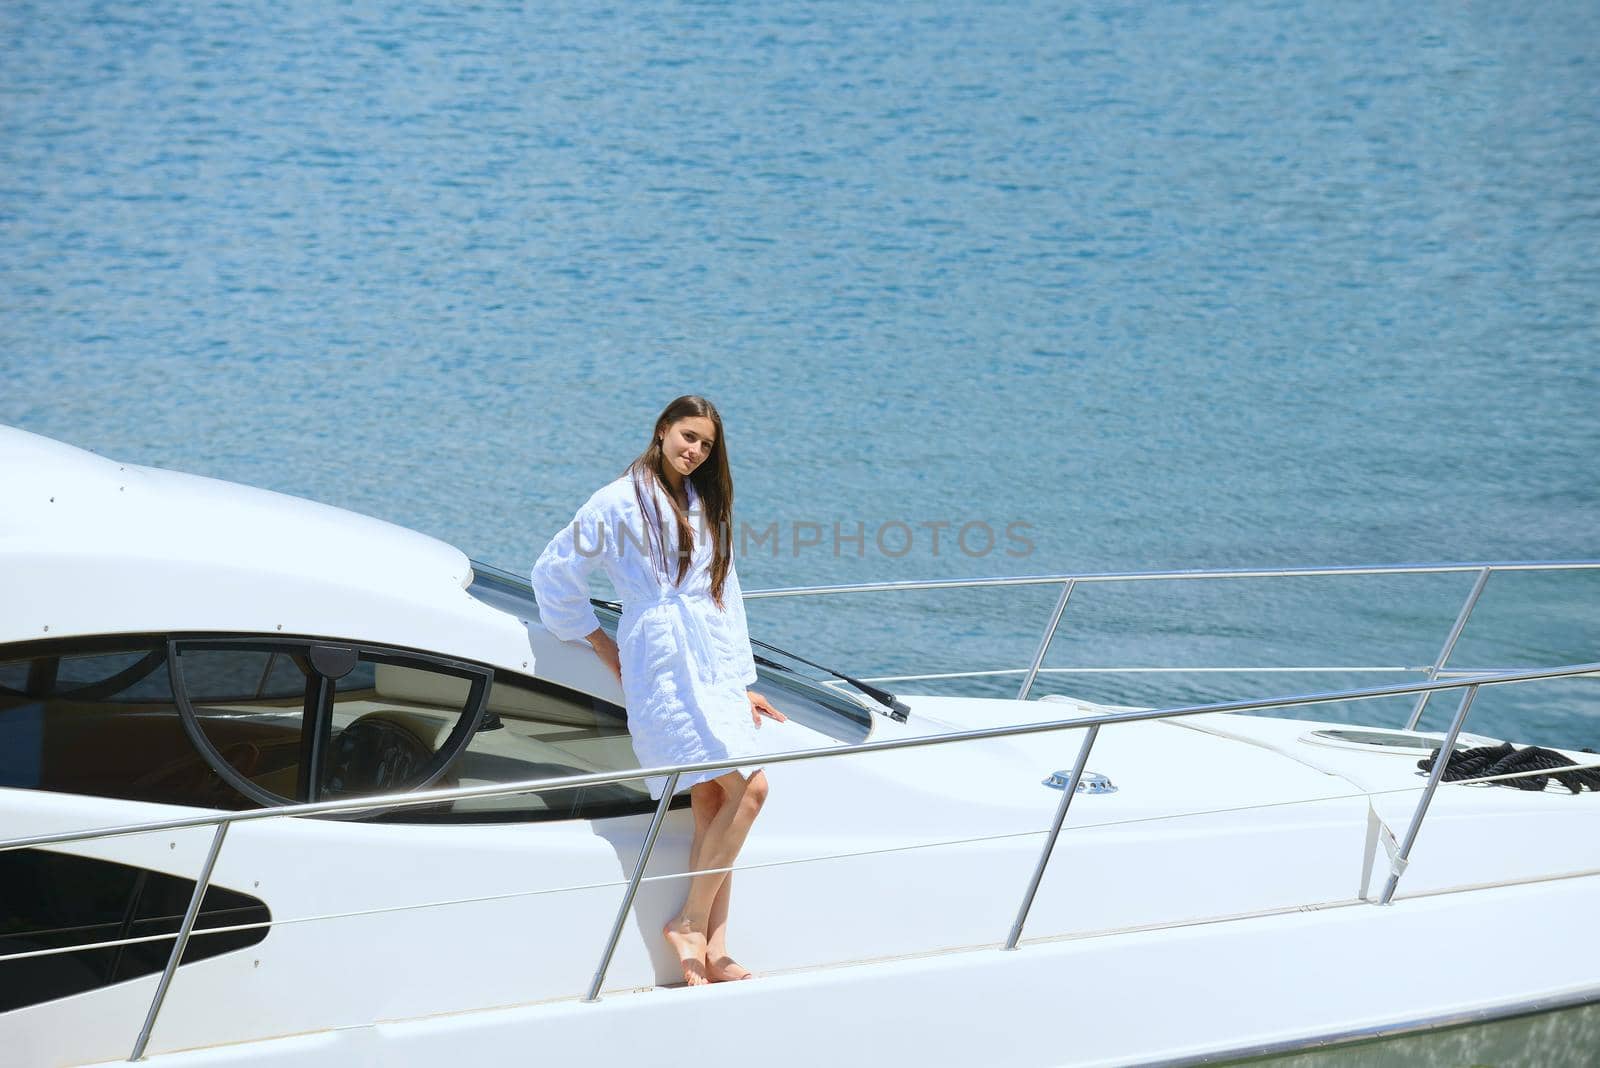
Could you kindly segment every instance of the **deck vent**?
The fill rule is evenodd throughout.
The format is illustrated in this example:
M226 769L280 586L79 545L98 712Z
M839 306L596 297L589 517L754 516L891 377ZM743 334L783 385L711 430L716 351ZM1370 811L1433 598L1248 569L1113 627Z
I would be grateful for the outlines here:
M1107 794L1117 792L1117 788L1107 776L1098 773L1085 771L1081 777L1077 787L1077 793L1096 794ZM1058 770L1043 780L1043 784L1053 789L1064 790L1071 777L1071 770Z

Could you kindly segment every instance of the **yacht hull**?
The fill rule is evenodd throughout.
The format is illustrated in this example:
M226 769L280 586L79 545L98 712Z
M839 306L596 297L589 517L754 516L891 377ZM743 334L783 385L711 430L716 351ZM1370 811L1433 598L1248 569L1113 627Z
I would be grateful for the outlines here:
M1028 943L1009 953L995 945L769 976L742 984L609 992L594 1004L572 999L352 1027L273 1040L176 1052L152 1058L153 1063L179 1065L387 1066L496 1065L532 1058L548 1063L703 1064L708 1055L734 1050L772 1066L881 1062L939 1065L1113 1065L1193 1062L1328 1043L1600 1000L1592 964L1600 939L1591 917L1600 893L1600 876L1495 888L1398 900L1389 907L1357 902L1345 906Z

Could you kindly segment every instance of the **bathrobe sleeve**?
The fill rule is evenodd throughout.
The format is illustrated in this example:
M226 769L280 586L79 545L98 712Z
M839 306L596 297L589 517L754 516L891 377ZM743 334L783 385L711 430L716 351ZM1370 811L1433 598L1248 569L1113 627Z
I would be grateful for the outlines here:
M758 678L748 633L746 615L742 591L735 566L731 560L724 585L724 605L729 618L734 646L733 652L734 660L732 667L741 685L748 687L754 685Z
M558 638L568 641L582 639L601 626L590 602L588 579L604 553L605 525L603 515L591 499L551 540L532 567L531 580L542 624Z

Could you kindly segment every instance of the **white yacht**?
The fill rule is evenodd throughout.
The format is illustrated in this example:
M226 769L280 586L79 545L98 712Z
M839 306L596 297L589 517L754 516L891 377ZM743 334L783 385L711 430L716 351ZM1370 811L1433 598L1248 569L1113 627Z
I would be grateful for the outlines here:
M1197 1063L1600 1001L1600 802L1578 771L1503 771L1455 780L1418 760L1500 743L1471 733L1470 704L1479 688L1595 674L1594 662L1462 676L1443 669L1472 608L1465 605L1436 665L1404 686L1175 709L1113 707L1058 696L1025 700L1074 585L1118 576L1024 576L991 584L1054 583L1061 594L1017 700L891 694L763 649L760 687L791 719L772 733L771 798L737 867L733 946L760 979L686 990L657 932L683 898L690 813L649 799L626 736L618 686L584 645L559 643L541 628L527 582L424 535L328 506L210 479L116 462L18 429L0 429L0 1060L29 1067L150 1060L173 1065L702 1064L735 1048L765 1066L876 1062L937 1065ZM1315 721L1320 703L1399 693L1430 701L1444 733ZM1476 574L1473 599L1497 568L1594 569L1587 564L1387 568ZM1482 950L1487 935L1537 959Z

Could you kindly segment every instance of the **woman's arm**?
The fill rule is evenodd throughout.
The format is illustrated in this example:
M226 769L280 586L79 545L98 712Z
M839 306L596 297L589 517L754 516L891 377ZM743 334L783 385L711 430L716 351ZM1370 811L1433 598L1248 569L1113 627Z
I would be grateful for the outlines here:
M753 652L749 639L742 591L735 567L731 561L724 586L724 604L733 625L735 644L735 670L739 672L740 684L746 687L753 721L758 728L763 717L786 723L787 717L772 706L762 694L747 688L757 682L758 677L753 658Z
M741 684L747 687L754 684L758 678L748 633L746 614L741 587L735 564L730 561L723 592L723 603L732 625L735 662L733 666Z
M598 627L592 632L585 636L598 656L617 677L620 683L622 676L620 662L620 652L615 640L603 629Z
M531 581L539 610L540 622L559 639L569 641L591 637L596 631L603 633L591 603L588 579L605 550L605 522L587 502L570 523L563 527L547 545L532 568Z

